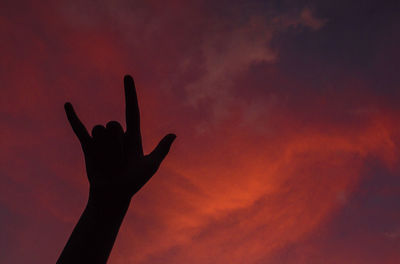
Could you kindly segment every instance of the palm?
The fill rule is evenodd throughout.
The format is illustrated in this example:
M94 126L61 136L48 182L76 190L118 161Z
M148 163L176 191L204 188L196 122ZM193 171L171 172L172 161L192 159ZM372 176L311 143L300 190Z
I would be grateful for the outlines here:
M65 103L65 108L68 119L75 133L79 139L85 156L86 168L92 194L103 199L118 197L131 198L154 174L167 154L173 141L177 137L173 134L169 134L163 138L154 150L148 155L143 154L142 142L140 128L140 119L138 103L133 79L129 76L125 76L124 80L126 109L126 132L124 132L122 127L117 121L109 121L106 126L96 125L92 130L92 136L90 136L85 127L79 119L70 103Z

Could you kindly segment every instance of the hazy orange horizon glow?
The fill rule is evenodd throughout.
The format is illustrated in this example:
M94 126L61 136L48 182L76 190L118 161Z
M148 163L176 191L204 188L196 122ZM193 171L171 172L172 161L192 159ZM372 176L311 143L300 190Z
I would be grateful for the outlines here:
M70 100L87 128L116 119L124 125L123 76L130 73L135 79L141 112L142 134L145 152L149 152L166 133L176 133L177 137L168 156L153 179L134 197L109 260L111 264L136 263L144 264L165 263L299 264L328 263L400 263L400 154L399 61L399 4L392 0L382 4L377 1L221 1L153 1L135 2L120 0L92 2L79 1L9 2L0 4L0 31L3 37L0 43L1 116L0 217L0 263L55 263L86 203L88 188L80 146L66 119L62 104Z

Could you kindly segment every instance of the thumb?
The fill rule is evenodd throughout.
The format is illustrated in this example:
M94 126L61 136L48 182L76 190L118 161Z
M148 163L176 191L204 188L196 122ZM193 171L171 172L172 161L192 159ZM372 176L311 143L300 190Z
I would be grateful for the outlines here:
M150 159L157 169L159 167L161 163L168 153L172 144L176 137L176 135L174 134L168 134L161 140L153 151L148 155Z

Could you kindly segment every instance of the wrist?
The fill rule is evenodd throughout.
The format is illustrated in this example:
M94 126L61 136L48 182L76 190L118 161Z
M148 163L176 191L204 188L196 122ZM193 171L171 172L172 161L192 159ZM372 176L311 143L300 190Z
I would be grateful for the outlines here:
M109 194L107 193L101 192L91 187L89 193L88 202L88 206L98 209L104 209L108 210L112 209L117 210L127 210L130 204L131 198L132 197L123 196L119 194L112 194L114 193Z

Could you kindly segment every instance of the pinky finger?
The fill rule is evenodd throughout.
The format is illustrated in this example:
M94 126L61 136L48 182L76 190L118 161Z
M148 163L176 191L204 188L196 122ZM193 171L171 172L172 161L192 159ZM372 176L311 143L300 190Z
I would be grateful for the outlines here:
M86 128L82 122L80 120L75 112L71 103L68 102L64 104L64 108L68 119L71 126L74 132L78 138L81 144L84 151L86 150L91 140L91 138Z

